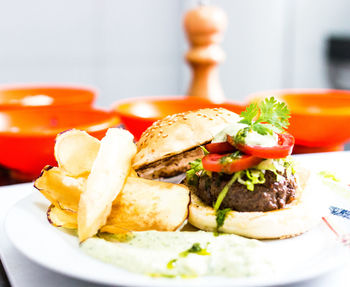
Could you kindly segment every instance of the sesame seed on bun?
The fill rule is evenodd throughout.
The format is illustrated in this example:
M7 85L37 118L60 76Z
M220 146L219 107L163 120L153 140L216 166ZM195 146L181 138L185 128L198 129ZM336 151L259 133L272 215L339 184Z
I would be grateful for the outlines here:
M191 111L167 116L163 119L157 121L144 132L137 144L138 151L134 159L133 168L137 170L142 167L162 159L170 157L192 149L208 142L212 140L215 135L231 122L237 122L240 116L223 108L207 108L195 111Z

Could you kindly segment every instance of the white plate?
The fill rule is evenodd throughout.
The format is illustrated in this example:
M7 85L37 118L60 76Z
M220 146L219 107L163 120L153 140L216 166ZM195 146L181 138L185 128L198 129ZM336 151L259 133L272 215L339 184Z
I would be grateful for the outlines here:
M280 255L282 259L281 264L285 264L285 271L272 277L260 278L255 277L243 278L205 277L193 279L176 279L154 278L131 273L88 257L79 248L78 241L76 237L52 226L48 223L45 213L49 204L38 191L16 204L8 213L5 223L6 232L15 247L30 259L47 268L62 274L84 280L111 285L138 286L268 286L288 284L301 281L315 277L333 269L342 264L349 256L348 250L336 242L334 236L325 225L321 224L312 230L300 236L290 239L265 242L273 247Z

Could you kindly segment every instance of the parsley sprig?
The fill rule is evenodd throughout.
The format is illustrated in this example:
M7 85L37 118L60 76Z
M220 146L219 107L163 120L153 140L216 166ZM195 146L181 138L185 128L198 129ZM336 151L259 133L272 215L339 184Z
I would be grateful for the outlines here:
M249 128L262 135L273 134L273 131L278 132L283 132L287 128L289 124L290 112L286 104L282 102L277 101L274 97L270 97L259 103L260 104L254 103L250 104L241 114L242 119L240 123L248 124Z

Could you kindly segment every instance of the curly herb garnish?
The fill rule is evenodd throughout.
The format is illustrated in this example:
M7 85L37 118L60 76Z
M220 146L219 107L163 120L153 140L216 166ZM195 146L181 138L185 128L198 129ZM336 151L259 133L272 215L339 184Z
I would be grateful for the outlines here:
M262 135L273 134L274 131L281 133L287 128L289 124L290 112L286 104L282 102L277 101L274 97L270 97L259 103L260 104L254 103L250 104L241 114L242 119L240 122L248 125L249 129L250 129Z

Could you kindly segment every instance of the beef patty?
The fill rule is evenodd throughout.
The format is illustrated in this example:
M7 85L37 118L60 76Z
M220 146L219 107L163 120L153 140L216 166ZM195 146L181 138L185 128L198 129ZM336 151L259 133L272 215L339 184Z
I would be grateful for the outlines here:
M236 211L243 212L247 212L260 211L264 212L283 208L295 198L296 184L295 177L291 175L288 179L285 175L282 175L281 180L277 182L275 173L266 170L265 175L265 183L261 184L255 184L253 191L248 190L245 185L243 185L238 182L233 183L221 204L220 209L229 208ZM205 174L200 177L198 187L194 189L195 194L205 203L210 206L213 206L220 192L232 177L232 175L217 173L212 173L211 177Z
M148 179L154 179L162 177L171 177L186 172L190 168L189 163L196 159L201 158L205 155L204 154L203 150L199 147L192 149L176 155L159 160L137 170L136 171L139 176Z

